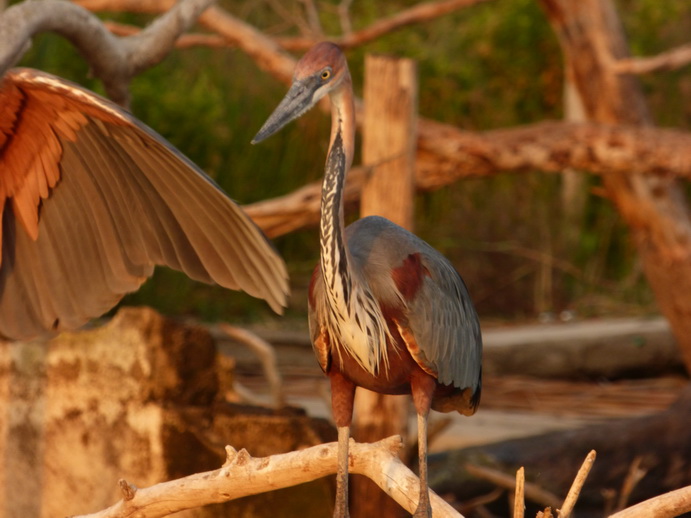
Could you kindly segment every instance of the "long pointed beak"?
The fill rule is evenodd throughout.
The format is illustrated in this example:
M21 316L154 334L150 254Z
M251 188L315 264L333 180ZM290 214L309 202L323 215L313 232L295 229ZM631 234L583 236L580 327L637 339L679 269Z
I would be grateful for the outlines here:
M315 85L309 80L294 81L286 95L250 143L255 144L267 138L277 132L287 124L293 120L299 117L307 111L315 104L317 100L314 95L315 91Z

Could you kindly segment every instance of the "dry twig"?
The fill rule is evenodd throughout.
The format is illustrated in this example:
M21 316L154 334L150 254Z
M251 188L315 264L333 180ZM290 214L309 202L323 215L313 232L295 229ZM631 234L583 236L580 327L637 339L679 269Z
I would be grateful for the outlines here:
M513 503L513 518L524 518L525 504L525 498L524 494L525 486L525 481L524 468L522 467L517 470L516 477L516 486Z
M633 459L623 483L617 502L616 510L621 510L625 508L633 490L640 480L644 477L648 470L642 469L640 466L644 457L639 455Z
M497 470L482 466L467 464L464 468L472 475L484 479L498 486L511 490L515 490L515 481L514 477ZM529 482L524 484L524 495L529 499L542 505L548 505L554 507L559 505L559 498L551 492L547 491L535 484Z
M584 461L576 476L561 508L557 513L558 518L567 518L570 516L579 496L584 483L591 469L596 457L596 452L591 450Z
M227 336L249 347L256 355L260 361L264 375L266 378L274 407L277 408L284 406L285 402L283 391L281 374L278 369L275 351L272 345L255 334L245 329L241 328L225 323L220 323L216 327Z
M460 9L489 1L490 0L442 0L434 2L423 2L387 18L380 19L366 28L345 34L345 36L331 39L344 48L351 48L363 45L404 27L429 21L440 17ZM295 51L308 49L317 42L315 38L277 38L277 42L285 49Z
M175 48L179 49L183 49L195 47L220 48L226 48L230 47L227 41L221 36L214 34L190 33L181 34L175 42ZM131 36L140 33L142 29L132 25L109 21L104 21L105 27L113 34L120 37Z

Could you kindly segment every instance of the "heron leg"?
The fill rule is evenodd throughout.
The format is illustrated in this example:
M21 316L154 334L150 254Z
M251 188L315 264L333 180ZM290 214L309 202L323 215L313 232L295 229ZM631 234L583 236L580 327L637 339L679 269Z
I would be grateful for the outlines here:
M336 500L333 518L349 518L348 501L348 470L349 448L350 428L352 417L355 389L354 384L338 372L331 372L330 376L331 382L332 410L338 433L338 458L337 481Z
M426 373L421 371L411 378L411 390L414 404L417 413L419 470L420 486L420 491L418 504L413 518L432 518L432 510L429 495L427 469L427 420L431 406L432 397L436 388L436 380Z
M349 448L350 426L343 427L338 427L338 462L337 479L336 500L333 518L349 518L348 501L348 464Z
M417 414L418 434L418 446L419 466L420 492L418 505L414 514L414 518L432 518L432 510L429 495L427 469L427 415Z

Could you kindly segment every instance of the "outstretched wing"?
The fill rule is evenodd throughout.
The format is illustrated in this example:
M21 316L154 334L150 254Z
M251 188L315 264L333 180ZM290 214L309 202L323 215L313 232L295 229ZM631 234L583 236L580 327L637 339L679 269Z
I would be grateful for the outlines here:
M260 231L243 211L203 172L156 133L111 102L59 78L28 69L14 69L0 81L0 213L1 225L0 286L0 336L15 339L30 337L47 331L75 328L112 308L126 293L137 290L157 264L183 271L193 279L241 290L267 301L274 310L281 313L288 292L287 273L283 262Z

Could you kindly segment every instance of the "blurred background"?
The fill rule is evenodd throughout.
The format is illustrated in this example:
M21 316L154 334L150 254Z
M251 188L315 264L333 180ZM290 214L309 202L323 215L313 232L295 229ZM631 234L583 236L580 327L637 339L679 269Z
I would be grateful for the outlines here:
M609 201L600 196L598 176L576 171L567 183L561 174L524 173L463 180L439 191L417 194L415 232L451 259L467 283L483 322L513 322L610 315L626 316L656 313L655 303L621 219ZM132 111L210 174L236 200L243 204L280 196L322 176L330 118L316 110L257 148L249 142L287 88L261 70L239 49L194 47L175 51L159 65L137 77L132 84ZM386 53L412 58L418 63L420 87L419 115L469 130L496 129L563 117L563 71L558 43L537 1L515 0L482 4L393 32L375 41L347 52L357 94L362 92L363 57L368 53ZM264 304L246 295L196 283L175 272L159 269L140 291L125 298L120 305L151 305L167 315L189 316L210 322L225 320L244 324L277 319ZM691 31L691 3L650 0L618 0L618 7L634 55L652 55L686 42ZM691 125L691 77L687 68L641 76L653 116L658 126L688 129ZM318 234L312 227L273 240L289 267L293 292L287 318L305 323L307 283L318 256ZM304 2L220 0L219 4L242 20L276 36L295 36L307 23ZM88 78L87 66L66 40L51 34L39 36L21 64L52 72L102 93L101 84ZM353 2L349 9L354 30L417 3L413 1ZM316 3L325 34L341 34L336 2ZM141 26L154 17L128 14L107 14L107 18Z

